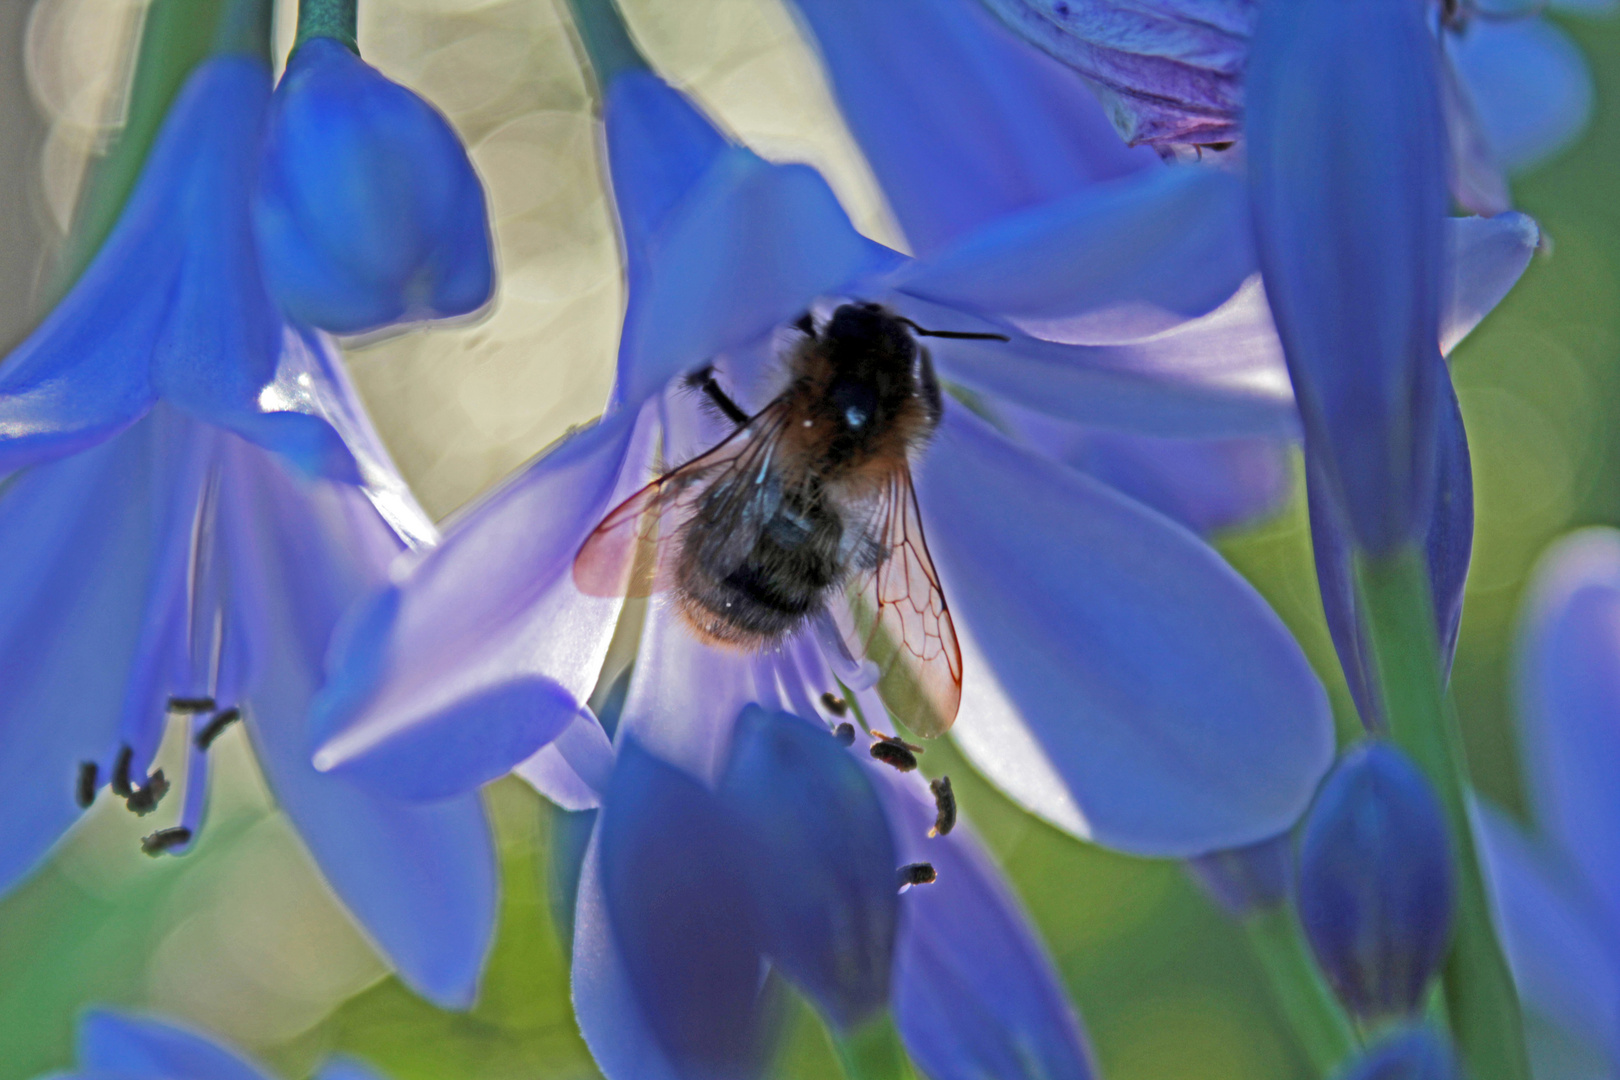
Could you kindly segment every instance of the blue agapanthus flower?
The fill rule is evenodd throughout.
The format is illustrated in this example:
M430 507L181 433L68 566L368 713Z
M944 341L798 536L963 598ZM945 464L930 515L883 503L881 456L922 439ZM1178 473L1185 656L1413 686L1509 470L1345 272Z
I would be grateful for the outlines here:
M474 793L429 806L399 803L318 773L310 766L307 719L332 627L348 604L384 583L393 558L435 536L374 434L329 339L284 319L264 286L249 222L249 189L270 91L269 66L258 57L226 53L201 63L178 95L119 223L82 278L36 331L0 366L0 680L0 778L9 794L10 824L0 837L0 890L16 884L93 801L117 797L158 824L144 844L150 853L183 852L195 838L205 810L209 746L233 720L244 720L267 779L333 888L410 985L444 1005L469 1005L495 923L495 864L488 822ZM151 767L170 715L191 716L183 807L160 802L173 781Z
M1620 747L1620 531L1593 527L1561 539L1541 558L1527 590L1515 666L1517 716L1533 829L1529 832L1505 814L1484 804L1479 817L1487 873L1494 890L1505 945L1530 1022L1527 1027L1536 1074L1542 1080L1614 1074L1620 1067L1620 795L1610 767Z
M292 319L333 333L356 334L403 322L463 315L482 307L492 295L495 274L485 194L457 134L433 107L410 90L390 81L333 37L313 37L296 47L270 103L253 203L254 231L269 288Z
M1221 172L1157 167L986 221L924 259L908 260L856 234L822 180L804 166L771 166L726 140L682 96L633 65L607 81L605 111L610 161L629 263L630 293L613 408L451 524L445 544L354 617L338 646L321 722L329 736L317 762L419 799L470 789L534 755L519 771L601 771L607 740L582 704L597 681L619 604L579 593L571 572L576 552L603 515L647 480L660 437L665 461L682 461L716 444L730 430L705 413L677 377L707 362L743 406L761 408L773 395L774 334L808 308L851 296L884 301L925 327L1003 332L1009 342L929 341L939 371L974 408L947 399L942 429L915 467L922 520L965 651L959 743L987 774L1025 805L1076 834L1143 853L1194 854L1274 836L1297 818L1332 751L1320 689L1273 615L1209 548L1159 515L1014 436L1005 414L1030 414L1154 435L1286 435L1294 431L1275 337L1249 252L1242 186ZM1447 326L1461 336L1523 267L1522 219L1460 222L1450 239L1466 251Z
M1464 1076L1459 1062L1443 1036L1426 1026L1413 1026L1386 1032L1338 1074L1340 1080L1460 1080Z
M80 1021L76 1050L77 1064L71 1071L53 1074L52 1080L272 1080L272 1071L216 1040L182 1026L154 1018L98 1009L86 1012ZM314 1080L378 1080L379 1074L358 1060L347 1057L332 1057L323 1062L314 1074Z

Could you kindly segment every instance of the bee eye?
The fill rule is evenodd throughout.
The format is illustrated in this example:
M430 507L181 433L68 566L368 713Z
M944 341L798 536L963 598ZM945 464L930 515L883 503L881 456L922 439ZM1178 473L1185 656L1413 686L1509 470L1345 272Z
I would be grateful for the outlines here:
M937 879L937 873L931 863L921 862L906 865L899 868L897 873L900 887L903 889L911 886L935 883Z

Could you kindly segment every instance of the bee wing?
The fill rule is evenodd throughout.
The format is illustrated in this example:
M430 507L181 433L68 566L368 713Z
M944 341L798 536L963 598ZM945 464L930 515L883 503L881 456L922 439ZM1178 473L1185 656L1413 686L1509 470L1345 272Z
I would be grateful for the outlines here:
M773 403L708 452L659 477L611 511L584 541L573 563L575 585L586 595L602 597L645 596L668 587L678 546L675 541L707 492L724 489L726 496L708 508L724 522L716 533L742 545L763 526L763 519L751 512L754 492L763 485L735 482L758 475L768 468L783 426L781 405Z
M961 697L962 659L952 619L925 541L919 510L908 467L903 464L894 469L869 510L868 537L877 565L855 571L848 582L851 621L844 627L846 643L853 655L871 660L880 671L878 690L889 710L912 730L929 738L944 734L955 720Z

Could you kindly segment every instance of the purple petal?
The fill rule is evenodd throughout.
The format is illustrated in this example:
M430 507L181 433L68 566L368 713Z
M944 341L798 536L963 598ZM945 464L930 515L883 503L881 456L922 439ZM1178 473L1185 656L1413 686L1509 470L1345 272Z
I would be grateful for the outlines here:
M1325 694L1295 641L1256 593L1211 549L1186 531L1097 482L1005 441L964 410L953 408L918 470L918 490L932 550L960 630L975 641L989 669L975 671L965 656L963 709L956 728L966 752L1021 802L1101 843L1140 854L1187 856L1249 843L1280 833L1298 817L1333 756L1332 723ZM1050 772L1020 760L1033 741ZM1052 773L1061 778L1070 807L1053 800ZM1023 740L1004 738L1007 727L1024 728Z
M0 831L0 893L12 887L79 816L74 790L82 762L96 763L103 784L110 774L121 739L132 743L139 771L155 752L164 727L167 680L177 666L178 598L182 594L199 476L195 461L198 426L161 406L143 422L83 453L35 467L0 483L0 634L0 783L9 794L8 827Z
M1440 332L1441 352L1447 354L1494 309L1521 276L1542 240L1538 224L1526 215L1509 212L1489 218L1471 217L1446 219L1451 285L1441 312Z
M251 669L247 716L259 760L277 798L300 832L328 882L413 989L442 1007L465 1008L473 1002L481 969L493 937L496 912L496 867L492 836L476 792L422 806L375 796L344 780L319 773L310 765L308 716L322 681L326 645L344 608L385 579L388 562L404 547L360 491L328 482L299 482L262 452L238 442L226 464L221 515L232 572L232 606L245 624Z
M797 0L796 5L814 34L841 110L915 252L926 257L963 235L1006 215L1066 197L1092 184L1157 165L1156 156L1146 149L1128 150L1121 143L1095 98L1073 74L1014 36L972 0L905 0L873 5L841 0Z
M1253 208L1261 267L1306 429L1360 546L1381 554L1421 534L1429 495L1437 370L1430 361L1439 341L1446 252L1443 225L1448 199L1436 48L1422 8L1399 0L1346 4L1336 0L1269 0L1261 9L1248 70L1246 123Z
M1500 21L1476 18L1464 33L1447 37L1448 53L1482 128L1482 133L1496 160L1510 172L1525 170L1569 147L1586 128L1593 108L1594 88L1584 57L1570 39L1547 19L1529 17Z
M1612 925L1620 926L1620 791L1608 767L1620 753L1620 634L1620 533L1597 528L1582 530L1556 544L1543 556L1533 576L1526 605L1517 670L1522 747L1536 821L1553 845L1583 872Z
M434 788L468 790L531 756L572 722L596 680L620 609L618 600L583 596L574 585L571 568L580 544L611 507L643 483L653 425L623 410L570 437L449 525L442 545L424 554L405 580L372 596L351 614L334 643L328 685L317 704L316 726L324 742L316 758L322 769L354 768L364 756L385 754L393 765L355 774L397 796ZM481 738L495 745L486 755L453 755L450 747L471 748Z
M1565 861L1532 842L1506 814L1480 802L1474 806L1476 832L1510 964L1525 1007L1543 1021L1564 1030L1607 1061L1610 1072L1620 1067L1620 966L1616 965L1614 926Z
M1086 1080L1095 1074L1081 1027L1050 959L1022 907L965 821L944 837L927 838L936 811L921 781L896 776L883 769L882 788L903 861L930 861L939 876L935 883L910 889L902 896L903 921L895 972L894 1009L899 1028L916 1063L932 1080L975 1080L987 1076L1033 1080Z
M893 288L936 303L1008 319L1034 336L1097 344L1136 340L1211 312L1229 299L1255 268L1242 180L1211 169L1161 169L1095 186L1060 200L999 218L929 257L908 264L889 280Z
M621 744L619 762L597 826L594 858L588 855L576 918L575 978L590 979L592 966L607 963L609 980L620 971L630 984L629 1003L576 994L576 1012L598 1062L612 1080L648 1075L615 1067L627 1057L658 1054L675 1076L697 1078L760 1075L768 1036L766 1005L761 994L763 968L760 933L748 887L735 855L741 848L731 817L717 797L691 777L658 760L631 741ZM590 925L598 919L587 895L599 889L606 927ZM646 1050L636 1044L639 1031L623 1027L637 1021L652 1038ZM602 1016L601 1005L617 1005L627 1016Z
M141 1017L99 1009L86 1013L80 1023L77 1045L79 1064L83 1069L132 1080L173 1080L179 1076L189 1080L268 1080L269 1074L236 1052L208 1038L175 1025Z
M565 810L577 811L591 809L599 806L613 767L614 754L611 742L601 723L586 710L581 712L561 734L512 770L550 801Z

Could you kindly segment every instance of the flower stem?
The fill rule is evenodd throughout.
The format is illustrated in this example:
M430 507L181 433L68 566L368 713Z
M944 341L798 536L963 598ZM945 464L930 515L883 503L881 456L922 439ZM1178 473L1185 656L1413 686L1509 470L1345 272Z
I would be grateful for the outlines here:
M326 37L337 41L358 55L357 32L357 16L358 0L300 0L294 50L312 37Z
M890 1013L886 1011L850 1032L833 1031L833 1040L846 1080L916 1080L916 1074L912 1067Z
M600 87L605 88L617 75L630 70L645 69L649 66L631 37L614 0L568 0L574 22Z
M51 308L79 277L111 231L138 178L148 152L176 94L195 65L209 54L221 0L153 0L146 12L140 36L125 125L107 154L91 165L73 217L72 230L41 298L43 307Z
M1360 1046L1355 1029L1327 985L1311 955L1291 904L1277 904L1249 915L1243 922L1259 959L1268 976L1279 1007L1289 1021L1300 1044L1317 1075L1328 1075Z
M1477 1080L1530 1080L1519 1004L1509 970L1494 931L1469 816L1466 766L1457 717L1442 692L1427 571L1420 551L1405 548L1389 557L1358 560L1357 572L1391 732L1396 742L1418 763L1438 791L1447 817L1459 875L1456 931L1444 973L1446 996L1454 1033L1470 1074Z
M269 63L272 38L273 0L223 0L215 32L212 52L217 55L228 54L242 54Z

